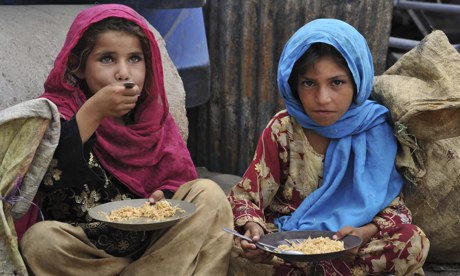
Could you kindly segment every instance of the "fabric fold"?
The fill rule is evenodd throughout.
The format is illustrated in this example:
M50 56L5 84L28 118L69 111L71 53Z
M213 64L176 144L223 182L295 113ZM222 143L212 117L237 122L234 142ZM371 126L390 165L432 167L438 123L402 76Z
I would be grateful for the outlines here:
M20 218L30 210L32 205L38 208L33 202L34 197L50 163L59 140L60 130L59 112L54 104L46 99L34 99L13 106L0 111L0 197L2 204L0 204L0 218L2 222L0 229L0 253L7 261L7 269L14 271L20 275L28 275L18 248L16 231L14 221ZM22 228L17 230L22 232Z

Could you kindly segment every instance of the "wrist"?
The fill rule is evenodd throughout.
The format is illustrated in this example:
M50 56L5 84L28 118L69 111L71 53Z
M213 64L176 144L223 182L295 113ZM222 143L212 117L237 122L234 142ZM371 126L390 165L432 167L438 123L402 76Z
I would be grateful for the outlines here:
M371 222L372 223L366 224L368 225L363 226L364 233L363 238L363 244L364 244L370 241L374 235L378 232L378 228L375 224Z
M96 102L94 97L93 97L83 104L79 111L80 112L84 113L85 117L85 119L89 121L90 120L95 123L100 124L105 117L107 116L102 113L100 106L98 106L97 102Z
M82 143L85 143L95 132L101 123L104 117L97 111L92 111L93 108L91 104L87 104L90 102L86 102L78 111L75 116L77 124L79 130Z

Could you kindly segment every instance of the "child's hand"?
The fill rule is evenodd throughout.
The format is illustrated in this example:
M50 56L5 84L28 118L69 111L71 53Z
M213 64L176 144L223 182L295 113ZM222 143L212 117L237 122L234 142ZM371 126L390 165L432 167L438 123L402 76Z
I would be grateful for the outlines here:
M343 238L348 235L352 235L360 237L362 239L362 243L357 247L349 251L341 257L346 261L353 262L356 257L361 246L368 243L373 236L377 233L378 229L372 222L359 228L355 228L350 226L346 226L340 229L333 237L333 239L339 240Z
M131 88L124 87L123 83L113 83L106 86L98 91L82 105L80 109L76 114L76 119L80 133L80 136L83 143L87 141L96 130L104 118L109 117L121 117L135 107L140 91L140 87L136 85Z
M242 239L235 236L236 241L240 243L243 252L241 256L250 260L256 263L263 262L269 262L273 257L273 255L265 251L258 249L255 244ZM254 241L259 241L261 236L264 235L264 231L262 227L257 223L253 222L249 222L245 224L245 231L244 235L250 238Z
M94 94L94 96L89 99L88 102L92 101L92 102L96 108L98 114L101 118L110 117L120 117L124 115L134 108L138 99L140 92L139 86L135 85L131 88L128 88L123 85L123 83L113 83L106 86Z
M338 240L342 239L343 238L348 235L352 235L357 236L364 240L359 228L349 227L351 226L346 226L342 228L333 236L333 239ZM348 262L353 262L357 255L359 249L361 245L349 251L342 256L342 259Z

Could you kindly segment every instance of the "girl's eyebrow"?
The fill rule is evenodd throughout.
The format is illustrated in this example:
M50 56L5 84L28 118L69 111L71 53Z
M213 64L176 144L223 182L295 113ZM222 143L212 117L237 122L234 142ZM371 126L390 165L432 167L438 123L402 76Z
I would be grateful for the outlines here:
M346 74L340 74L327 78L330 79L344 78L348 78L348 75ZM299 80L300 78L308 80L313 79L315 79L306 75L299 75Z
M348 78L348 75L346 74L338 74L338 75L328 78L331 79L344 78Z
M299 80L300 79L308 80L313 79L305 75L300 74L299 76Z
M103 51L95 52L95 55L101 56L108 55L112 55L116 52L111 51L107 51L101 50Z
M106 55L114 55L117 53L113 51L107 51L103 50L99 52L95 52L95 55L103 56ZM142 56L144 55L142 51L137 51L129 53L129 55L142 55Z
M141 51L138 51L130 53L130 55L138 55L142 56L145 54Z

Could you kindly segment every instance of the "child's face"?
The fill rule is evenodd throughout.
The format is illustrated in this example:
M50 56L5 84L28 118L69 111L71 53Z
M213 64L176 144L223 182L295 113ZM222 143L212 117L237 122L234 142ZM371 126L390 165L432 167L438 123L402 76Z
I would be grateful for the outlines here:
M146 68L144 56L140 40L137 36L123 32L113 31L107 31L98 35L95 45L88 57L84 72L81 72L81 77L85 79L90 90L94 94L104 87L115 82L123 83L129 80L133 82L139 86L141 91L145 80Z
M353 80L348 70L339 64L330 57L324 57L317 60L311 67L310 65L304 74L300 74L298 78L297 89L299 97L305 111L310 118L318 124L322 126L328 126L334 124L348 109L353 99L354 91Z

